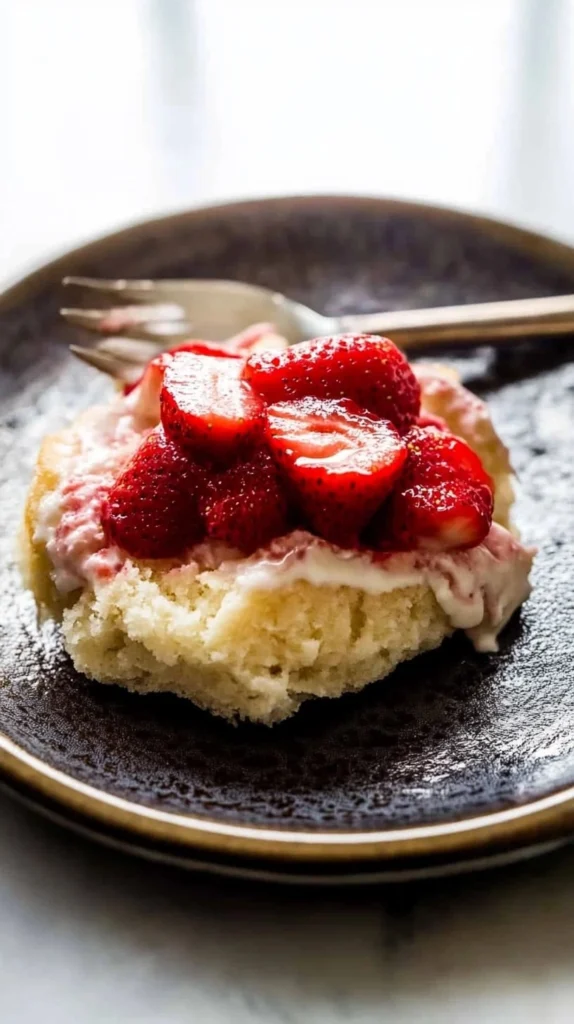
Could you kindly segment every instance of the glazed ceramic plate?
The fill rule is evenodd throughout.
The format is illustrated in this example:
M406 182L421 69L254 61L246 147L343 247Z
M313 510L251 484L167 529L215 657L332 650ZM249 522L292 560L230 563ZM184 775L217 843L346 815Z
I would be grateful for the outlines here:
M13 542L40 438L106 392L106 382L69 356L67 345L81 336L58 320L62 275L233 278L276 288L329 314L574 292L574 250L510 227L448 211L381 200L332 197L277 199L203 209L137 226L78 250L14 286L0 301L0 366L1 370L0 477L1 522L0 771L4 782L37 807L78 829L143 854L203 868L292 880L382 880L470 867L543 849L568 837L574 818L574 547L572 431L574 423L574 364L568 361L569 341L533 342L496 354L487 348L460 354L455 360L469 386L488 399L501 434L510 446L520 485L517 514L525 539L539 546L533 597L504 633L499 656L477 655L462 635L402 667L390 678L342 700L310 702L291 720L270 730L245 724L235 729L175 697L130 695L119 688L97 686L74 672L54 624L37 625L32 600L22 589L13 561Z

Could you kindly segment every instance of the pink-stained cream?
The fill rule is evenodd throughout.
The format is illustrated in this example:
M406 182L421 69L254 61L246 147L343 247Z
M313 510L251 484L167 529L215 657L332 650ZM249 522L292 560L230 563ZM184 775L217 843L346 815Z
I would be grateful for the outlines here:
M120 569L125 559L120 551L107 545L101 523L102 503L118 475L149 430L149 424L134 413L134 398L117 396L109 405L91 408L59 447L60 484L56 489L47 493L40 502L34 540L44 542L53 566L53 578L59 592L66 593L109 577Z
M526 548L504 528L494 523L485 541L471 550L447 553L405 552L381 555L370 551L341 550L301 530L273 541L266 549L246 558L224 546L207 541L188 552L186 559L170 571L202 577L208 585L213 572L244 590L283 587L302 579L315 586L352 587L375 595L417 585L428 585L453 628L464 629L478 651L496 651L498 634L530 592L529 576L534 550ZM101 586L129 560L125 554L108 545L100 522L102 503L117 476L154 423L155 396L140 386L125 396L118 396L107 406L91 409L70 433L68 446L61 446L60 485L40 502L35 538L44 542L53 566L54 583L63 594L80 588ZM478 399L457 410L469 438L482 424L471 421L474 414L482 421L484 405ZM470 393L448 384L451 401L461 402ZM443 387L430 371L424 387Z

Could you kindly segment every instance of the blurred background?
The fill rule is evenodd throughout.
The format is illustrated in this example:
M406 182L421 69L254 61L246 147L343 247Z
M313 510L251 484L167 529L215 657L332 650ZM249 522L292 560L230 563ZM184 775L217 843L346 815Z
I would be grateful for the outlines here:
M5 278L48 255L108 229L161 212L223 199L284 193L346 192L382 194L448 204L506 218L574 242L574 0L19 0L0 0L0 99L2 131L0 177L0 276Z
M206 202L283 193L345 192L406 197L485 213L540 230L574 244L574 0L0 0L0 283L83 240L143 218ZM432 1024L571 1024L574 1004L574 856L571 849L504 872L365 893L292 893L200 879L123 857L63 832L0 795L0 1019L3 1024L157 1024L379 1023Z

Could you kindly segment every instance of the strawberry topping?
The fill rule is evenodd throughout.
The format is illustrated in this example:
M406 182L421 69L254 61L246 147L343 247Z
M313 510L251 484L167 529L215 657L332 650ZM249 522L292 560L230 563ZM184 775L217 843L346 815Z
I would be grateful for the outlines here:
M391 489L406 459L406 447L392 424L360 408L350 399L324 401L313 397L295 401L278 403L268 409L268 442L313 530L326 539L341 546L358 545L360 532Z
M168 558L180 555L189 547L203 539L205 532L198 510L198 496L205 486L205 471L195 463L166 437L162 428L158 427L148 435L112 487L103 505L102 524L108 542L122 548L134 557L143 559Z
M491 527L494 487L479 458L465 442L451 434L444 419L420 411L420 387L407 361L391 341L366 335L344 335L320 339L283 350L255 351L272 336L272 327L262 323L231 340L231 349L195 339L155 358L146 366L130 408L146 428L161 420L161 424L147 436L110 491L103 505L102 522L108 541L138 558L176 558L208 535L249 555L299 523L339 547L357 547L364 543L383 551L464 549L481 543Z
M258 449L246 462L241 462L209 479L200 503L208 536L221 540L246 554L250 554L287 530L287 505L273 461L266 449Z
M124 393L128 394L139 385L146 385L146 377L151 370L151 380L157 406L157 412L156 423L159 418L159 394L163 377L163 372L171 355L182 351L200 355L206 355L221 358L239 359L243 357L239 351L235 351L230 345L220 345L214 342L195 339L174 346L161 353L149 362L143 374L134 381L124 386ZM146 397L146 407L151 409L151 402ZM159 386L154 386L159 379ZM161 376L157 373L161 370Z
M270 403L309 396L326 399L349 398L362 407L393 423L401 431L408 429L414 422L420 407L420 386L406 358L389 339L366 335L348 334L317 339L294 346L282 352L264 352L251 355L245 364L244 378Z
M485 538L491 526L493 507L493 485L479 458L465 442L451 434L415 427L405 437L408 450L408 459L391 499L381 519L378 546L407 549L442 550L463 549L475 546Z
M167 434L181 446L201 456L216 460L229 461L250 445L258 443L262 435L265 421L264 404L248 383L240 378L242 363L238 360L216 359L187 352L178 352L172 356L166 368L160 398L162 422Z

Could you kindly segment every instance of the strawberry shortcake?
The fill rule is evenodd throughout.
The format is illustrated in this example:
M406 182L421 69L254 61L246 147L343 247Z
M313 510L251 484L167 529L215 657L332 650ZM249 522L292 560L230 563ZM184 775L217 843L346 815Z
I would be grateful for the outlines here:
M388 675L398 663L439 645L453 630L463 629L478 651L496 652L498 633L528 595L533 550L524 547L511 527L512 474L507 451L495 432L486 406L443 367L410 363L390 340L366 335L345 335L314 340L289 348L268 331L268 348L261 338L228 346L193 341L153 358L134 385L82 415L73 425L44 441L26 506L22 548L24 571L40 607L61 621L64 644L77 669L93 679L144 692L172 691L223 717L272 724L289 716L309 697L341 695Z

